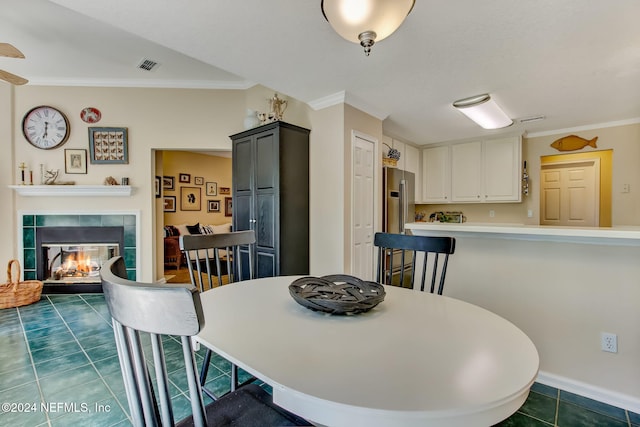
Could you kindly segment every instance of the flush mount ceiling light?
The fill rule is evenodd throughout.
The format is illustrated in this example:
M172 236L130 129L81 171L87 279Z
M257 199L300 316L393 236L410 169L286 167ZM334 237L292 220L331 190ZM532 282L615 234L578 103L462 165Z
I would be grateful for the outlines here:
M479 125L485 129L497 129L507 127L514 123L488 94L484 94L460 100L454 102L453 106Z
M416 0L321 0L321 7L324 17L338 34L347 40L355 43L359 43L363 46L365 54L369 56L371 48L375 42L383 40L397 30L414 6Z

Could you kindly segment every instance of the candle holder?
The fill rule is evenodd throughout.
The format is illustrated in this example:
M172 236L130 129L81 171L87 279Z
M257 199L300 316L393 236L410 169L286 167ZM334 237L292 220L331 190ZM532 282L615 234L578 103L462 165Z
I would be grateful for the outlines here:
M25 163L23 162L21 162L19 166L19 167L21 170L21 185L25 185L25 170L27 167Z

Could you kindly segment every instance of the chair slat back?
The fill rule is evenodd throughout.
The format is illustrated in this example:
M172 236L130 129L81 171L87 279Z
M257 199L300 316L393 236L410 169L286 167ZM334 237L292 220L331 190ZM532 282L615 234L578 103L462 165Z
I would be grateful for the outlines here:
M378 261L376 275L376 280L380 283L390 285L415 287L416 263L420 261L422 272L419 281L421 291L425 291L425 285L429 279L428 292L442 294L444 288L449 256L455 252L455 238L449 237L415 236L411 235L384 233L376 233L374 237L374 246L378 247Z
M177 336L180 340L188 383L194 423L199 426L207 425L201 390L198 383L197 371L190 337L197 334L205 324L199 293L191 284L154 284L128 281L123 257L114 257L105 263L101 270L101 278L104 295L112 320L117 349L132 419L135 426L171 426L175 423L169 390L162 336L167 335ZM155 370L155 383L151 381L150 368ZM142 344L150 340L150 347ZM145 356L150 350L151 358ZM147 365L152 362L153 368Z
M214 287L213 277L217 277L217 285L223 284L223 277L227 283L255 278L254 271L253 251L249 248L256 243L254 230L246 230L234 232L205 235L188 235L180 236L180 248L184 252L192 282L201 292ZM234 262L243 259L248 261L248 277L244 276L245 269L241 262ZM241 258L246 253L249 257Z

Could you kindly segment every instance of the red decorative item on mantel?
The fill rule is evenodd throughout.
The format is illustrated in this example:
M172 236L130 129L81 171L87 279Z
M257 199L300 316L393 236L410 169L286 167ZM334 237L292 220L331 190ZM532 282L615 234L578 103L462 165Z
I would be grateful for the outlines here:
M93 107L87 107L82 110L80 114L81 119L85 122L90 124L99 122L101 118L101 112L97 109Z

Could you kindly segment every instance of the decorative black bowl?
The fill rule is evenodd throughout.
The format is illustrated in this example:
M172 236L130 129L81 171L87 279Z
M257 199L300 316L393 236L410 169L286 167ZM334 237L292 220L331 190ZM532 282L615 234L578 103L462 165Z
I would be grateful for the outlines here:
M347 315L365 312L371 309L384 300L385 296L384 287L378 283L362 280L356 277L348 275L327 275L320 277L303 277L292 282L289 286L289 291L294 300L303 306L312 310L333 314Z

